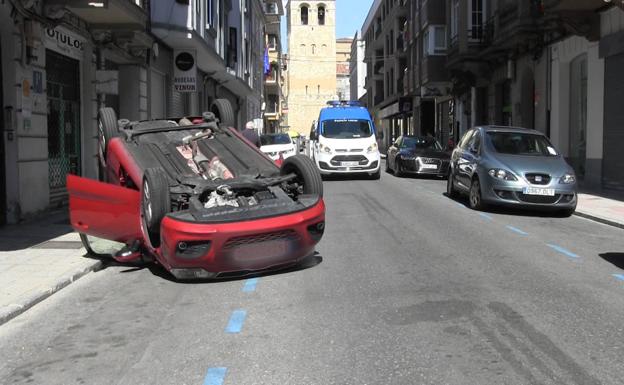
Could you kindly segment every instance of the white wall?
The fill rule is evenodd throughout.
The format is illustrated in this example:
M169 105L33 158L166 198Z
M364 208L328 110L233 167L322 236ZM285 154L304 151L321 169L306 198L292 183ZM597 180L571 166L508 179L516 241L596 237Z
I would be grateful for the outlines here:
M569 145L570 81L570 62L583 53L587 53L588 64L587 119L587 159L602 159L604 113L604 60L599 58L598 51L598 42L590 42L584 38L575 36L551 46L551 62L552 68L551 91L551 139L564 156L568 156Z

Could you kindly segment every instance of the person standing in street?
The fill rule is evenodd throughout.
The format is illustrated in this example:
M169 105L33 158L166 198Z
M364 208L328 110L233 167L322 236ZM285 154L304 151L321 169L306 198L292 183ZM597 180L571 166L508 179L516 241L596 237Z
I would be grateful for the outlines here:
M246 128L242 132L243 137L253 144L257 147L261 147L260 138L255 129L255 125L253 121L248 121L246 124Z

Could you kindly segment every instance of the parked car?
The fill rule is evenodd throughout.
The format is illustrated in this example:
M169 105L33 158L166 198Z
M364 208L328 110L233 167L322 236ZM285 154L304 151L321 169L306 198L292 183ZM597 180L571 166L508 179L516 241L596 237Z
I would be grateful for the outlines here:
M397 176L401 176L405 174L435 175L441 177L446 177L448 173L450 155L439 143L434 137L406 135L398 138L387 151L386 166L385 165L386 172L392 171Z
M460 193L469 195L469 206L474 209L481 209L490 204L527 208L557 210L569 217L575 210L577 202L577 185L575 173L545 135L535 130L520 128L493 126L484 126L469 130L462 138L459 144L452 154L450 172L447 184L447 193L451 198Z
M117 260L128 261L145 258L154 260L179 279L208 278L249 274L253 272L279 269L296 264L312 254L324 231L325 208L320 174L310 159L302 155L289 156L280 168L242 137L236 129L218 124L213 113L204 113L202 117L136 122L118 121L112 108L100 109L98 120L102 182L69 174L67 180L70 202L69 208L71 225L79 232L87 250L91 247L88 235L124 243L125 247L114 255Z
M374 124L368 110L357 102L329 101L327 107L321 109L318 120L312 127L309 138L311 156L322 175L339 174L353 174L368 175L375 180L380 178L380 155L376 138L376 133Z
M266 134L260 136L261 145L260 150L268 156L274 161L276 161L280 158L284 160L298 153L295 143L287 133L277 133L275 134Z

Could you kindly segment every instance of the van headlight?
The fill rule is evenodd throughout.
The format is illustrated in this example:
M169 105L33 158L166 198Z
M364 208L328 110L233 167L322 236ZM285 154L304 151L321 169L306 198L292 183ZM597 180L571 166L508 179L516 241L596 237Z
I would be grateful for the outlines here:
M378 145L376 142L372 144L367 148L367 153L371 153L379 151L378 150Z
M321 143L319 144L319 148L321 152L330 153L332 152L331 148Z

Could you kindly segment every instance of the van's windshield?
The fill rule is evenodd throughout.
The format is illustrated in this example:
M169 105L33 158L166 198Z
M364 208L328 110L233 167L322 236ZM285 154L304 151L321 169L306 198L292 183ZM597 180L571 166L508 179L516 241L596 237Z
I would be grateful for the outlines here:
M321 135L327 138L343 139L364 138L372 136L373 134L372 128L368 120L339 119L341 120L328 120L323 122L322 127Z

